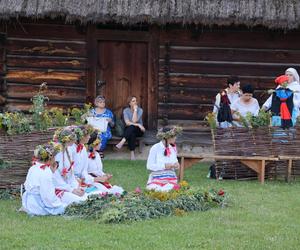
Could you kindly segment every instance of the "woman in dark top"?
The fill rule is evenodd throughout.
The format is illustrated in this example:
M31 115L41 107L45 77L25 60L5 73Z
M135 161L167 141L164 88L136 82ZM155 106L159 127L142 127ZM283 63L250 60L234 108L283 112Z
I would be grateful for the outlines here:
M136 137L139 137L143 135L145 131L145 129L143 125L142 116L143 112L142 108L138 107L137 102L137 98L134 96L132 96L128 98L128 102L129 106L123 110L123 116L126 126L124 134L124 136L122 139L116 146L118 149L122 148L122 147L127 140L128 142L128 146L131 152L131 160L135 160L135 155L134 153L136 141Z

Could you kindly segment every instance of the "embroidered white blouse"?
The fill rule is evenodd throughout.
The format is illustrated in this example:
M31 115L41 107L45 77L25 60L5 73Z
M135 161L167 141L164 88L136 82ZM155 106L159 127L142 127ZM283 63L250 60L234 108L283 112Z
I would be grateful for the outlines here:
M165 170L165 164L169 164L167 163L173 164L178 162L177 156L177 152L176 148L170 145L168 146L170 151L170 155L166 156L164 155L165 147L162 141L160 142L155 144L151 147L147 161L147 169L151 171L156 171Z

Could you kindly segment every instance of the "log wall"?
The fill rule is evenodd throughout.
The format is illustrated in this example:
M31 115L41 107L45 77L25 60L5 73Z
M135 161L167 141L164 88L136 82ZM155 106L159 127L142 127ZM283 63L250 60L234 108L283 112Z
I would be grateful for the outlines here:
M6 74L5 78L6 82L6 90L7 102L6 107L10 110L20 109L21 110L27 110L30 106L30 98L38 91L39 85L43 82L47 82L48 86L48 90L46 94L50 98L49 106L62 106L66 107L76 105L81 105L85 102L87 61L86 57L86 34L75 25L71 25L47 22L30 22L23 21L7 25L6 58Z
M158 113L159 123L167 120L171 123L185 121L187 127L193 128L192 123L196 128L201 120L202 122L208 111L212 111L215 96L222 88L226 87L226 80L228 76L233 75L239 76L241 80L241 85L246 84L251 84L256 88L255 96L262 105L268 96L266 90L274 87L273 81L276 76L283 74L286 68L293 67L300 70L300 32L292 32L282 33L278 31L254 30L231 28L204 30L198 30L194 31L183 28L179 30L169 30L161 31L160 36L159 71L159 94Z
M5 89L4 84L5 66L5 47L6 35L3 30L3 27L0 26L0 111L1 111L5 103Z

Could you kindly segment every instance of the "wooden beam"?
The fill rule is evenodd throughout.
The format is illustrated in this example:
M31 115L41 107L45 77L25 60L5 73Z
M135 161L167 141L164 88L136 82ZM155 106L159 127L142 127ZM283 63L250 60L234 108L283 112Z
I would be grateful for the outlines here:
M87 62L88 68L87 66L87 71L88 79L87 77L86 96L86 101L89 102L93 103L96 93L96 82L97 78L96 77L98 56L97 49L97 40L95 37L96 30L96 26L92 24L91 23L88 27L87 38Z
M159 52L159 32L157 28L153 27L150 32L151 34L150 39L148 45L148 100L148 129L156 129L157 127L157 119L158 105L157 107L158 99L158 74Z
M258 178L262 185L264 183L265 175L265 160L263 159L261 160L241 160L241 164L242 163L253 170L257 173L258 173Z

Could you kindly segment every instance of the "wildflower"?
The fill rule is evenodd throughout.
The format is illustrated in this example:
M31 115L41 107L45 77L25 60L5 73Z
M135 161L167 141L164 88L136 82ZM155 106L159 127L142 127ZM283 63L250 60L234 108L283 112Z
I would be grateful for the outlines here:
M137 194L141 194L142 192L140 187L135 187L137 188L133 191Z
M223 196L225 193L221 188L218 193L219 196Z

